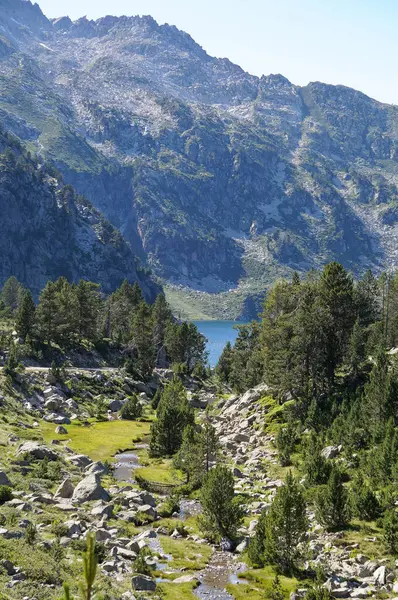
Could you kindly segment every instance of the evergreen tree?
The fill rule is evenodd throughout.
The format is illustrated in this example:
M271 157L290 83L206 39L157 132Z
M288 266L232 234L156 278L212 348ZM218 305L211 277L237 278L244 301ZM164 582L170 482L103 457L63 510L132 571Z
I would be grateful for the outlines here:
M398 554L398 517L395 510L390 510L385 513L383 520L383 539L386 550L389 554L396 555Z
M233 475L227 467L218 465L209 471L204 481L200 496L203 512L198 519L199 525L204 534L212 541L217 542L223 538L234 539L236 535L237 531L243 520L243 509L239 497L235 497Z
M194 424L194 414L188 402L186 392L179 378L175 378L165 386L157 411L157 418L151 428L151 433L150 448L152 456L170 456L176 453L181 446L184 430L187 425Z
M333 467L331 471L327 485L319 491L316 502L316 511L317 517L320 523L329 529L333 529L345 527L348 523L350 518L350 510L348 498L348 493L343 484L342 474L337 467Z
M12 275L5 283L2 289L1 298L5 306L13 312L17 310L19 306L23 296L24 289L21 283Z
M388 372L389 366L389 361L385 351L381 348L376 355L374 364L370 376L369 381L365 387L364 412L365 422L369 431L376 438L379 436L382 425L386 420L389 414L388 397L389 399L389 376Z
M151 318L151 312L149 307L145 302L141 302L136 308L132 319L131 334L131 341L137 353L137 369L144 379L150 376L155 366L155 349L153 341Z
M49 342L54 339L54 333L56 326L57 312L58 308L57 303L57 292L55 284L49 280L39 296L39 303L36 312L36 323L38 336L41 340Z
M331 469L330 463L322 454L322 444L314 431L312 431L304 449L304 470L306 477L306 482L309 486L314 485L326 484L329 478Z
M334 383L335 372L337 367L342 361L344 357L354 322L355 314L353 299L353 283L352 278L347 272L342 265L336 262L332 262L326 266L320 279L319 287L321 303L329 312L331 317L331 321L327 337L328 378L330 383Z
M207 355L206 352L206 339L198 330L194 323L171 323L167 325L165 333L165 342L167 353L172 363L185 364L190 373L198 361L205 363Z
M75 289L77 301L77 307L78 313L77 317L78 335L79 339L81 340L85 338L93 342L97 340L98 336L98 332L99 320L102 306L102 302L100 292L100 285L81 279Z
M215 373L219 378L221 382L228 384L230 376L232 365L233 350L230 342L228 341L225 346L221 354L215 369Z
M139 419L142 415L143 409L142 405L136 396L131 396L123 406L120 412L120 417L125 420L135 420Z
M349 343L349 364L354 376L357 376L360 370L361 365L365 359L366 337L364 329L361 326L358 317L354 325L350 338Z
M174 459L174 466L186 475L186 483L195 488L199 487L203 476L203 457L200 448L199 434L196 430L194 426L191 424L185 427L183 434L181 445Z
M167 325L173 320L172 312L165 298L164 294L159 294L157 297L152 309L153 331L153 342L157 353L165 344L165 334Z
M289 471L284 485L278 489L269 511L264 510L258 522L255 535L249 545L249 557L254 566L262 566L266 564L274 564L286 572L290 572L297 567L303 556L303 549L302 545L308 524L306 513L306 505L302 489L300 485Z
M28 336L32 336L33 331L35 323L35 316L36 308L30 291L25 291L22 302L19 307L17 316L16 321L16 329L20 337L25 341Z

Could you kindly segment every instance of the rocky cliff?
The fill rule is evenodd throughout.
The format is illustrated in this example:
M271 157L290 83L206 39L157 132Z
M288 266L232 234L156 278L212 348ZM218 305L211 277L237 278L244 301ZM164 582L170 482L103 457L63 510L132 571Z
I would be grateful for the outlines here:
M218 314L214 306L219 306L223 316L238 317L247 297L260 294L270 281L293 270L304 271L336 258L356 274L368 268L396 268L397 260L398 108L377 102L350 88L315 83L299 88L280 75L253 77L226 59L212 58L187 34L170 25L159 25L150 17L105 17L96 21L45 18L38 6L24 0L0 0L0 122L36 150L55 161L67 182L86 195L126 237L134 249L164 280L175 298L194 300L204 314Z
M0 210L2 215L0 229L0 286L12 273L37 296L48 280L64 276L73 282L83 278L98 282L105 293L111 292L125 279L138 282L148 300L153 300L158 290L157 286L141 266L121 234L83 197L77 194L71 186L65 186L57 173L50 165L40 164L27 153L23 149L15 139L0 130Z

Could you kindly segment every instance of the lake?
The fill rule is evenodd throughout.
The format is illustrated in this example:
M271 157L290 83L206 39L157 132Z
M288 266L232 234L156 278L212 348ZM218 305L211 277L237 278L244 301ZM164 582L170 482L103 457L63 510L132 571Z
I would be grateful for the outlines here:
M233 326L246 324L245 323L236 321L194 321L195 324L200 332L208 339L207 348L209 355L209 361L211 368L216 365L224 347L228 341L232 344L234 343L238 334L237 330L235 330Z

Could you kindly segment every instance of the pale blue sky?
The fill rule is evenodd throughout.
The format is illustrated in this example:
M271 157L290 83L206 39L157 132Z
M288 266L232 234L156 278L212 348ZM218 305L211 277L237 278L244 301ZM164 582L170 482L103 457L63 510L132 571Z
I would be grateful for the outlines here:
M354 87L381 101L398 104L398 83L397 70L398 48L398 0L37 0L43 11L49 17L61 16L67 14L73 19L86 15L90 18L97 18L108 14L119 15L151 14L159 23L170 23L188 32L211 55L228 58L253 74L282 73L297 85L304 85L311 81L320 81Z

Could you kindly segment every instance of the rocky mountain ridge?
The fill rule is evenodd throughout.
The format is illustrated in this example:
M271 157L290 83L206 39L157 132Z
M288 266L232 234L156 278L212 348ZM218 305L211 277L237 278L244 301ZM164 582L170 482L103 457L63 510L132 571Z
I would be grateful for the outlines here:
M71 186L65 186L60 177L50 166L38 163L36 159L25 153L17 141L0 130L0 208L2 213L0 250L2 258L0 269L0 284L4 283L12 273L37 296L50 278L54 280L63 275L73 282L82 278L99 282L104 293L110 293L119 286L124 279L138 282L147 300L154 300L159 289L133 254L130 247L123 238L85 198L76 194Z
M150 17L105 17L94 22L84 18L73 22L67 17L49 20L30 1L0 1L0 122L34 148L54 160L68 183L87 196L126 237L137 254L164 280L175 298L192 301L207 315L219 304L222 316L239 317L248 297L261 294L270 281L295 269L302 272L336 258L356 274L368 269L396 268L398 108L374 101L356 90L314 82L300 89L281 75L254 77L226 59L212 58L187 34L170 25L159 25Z

